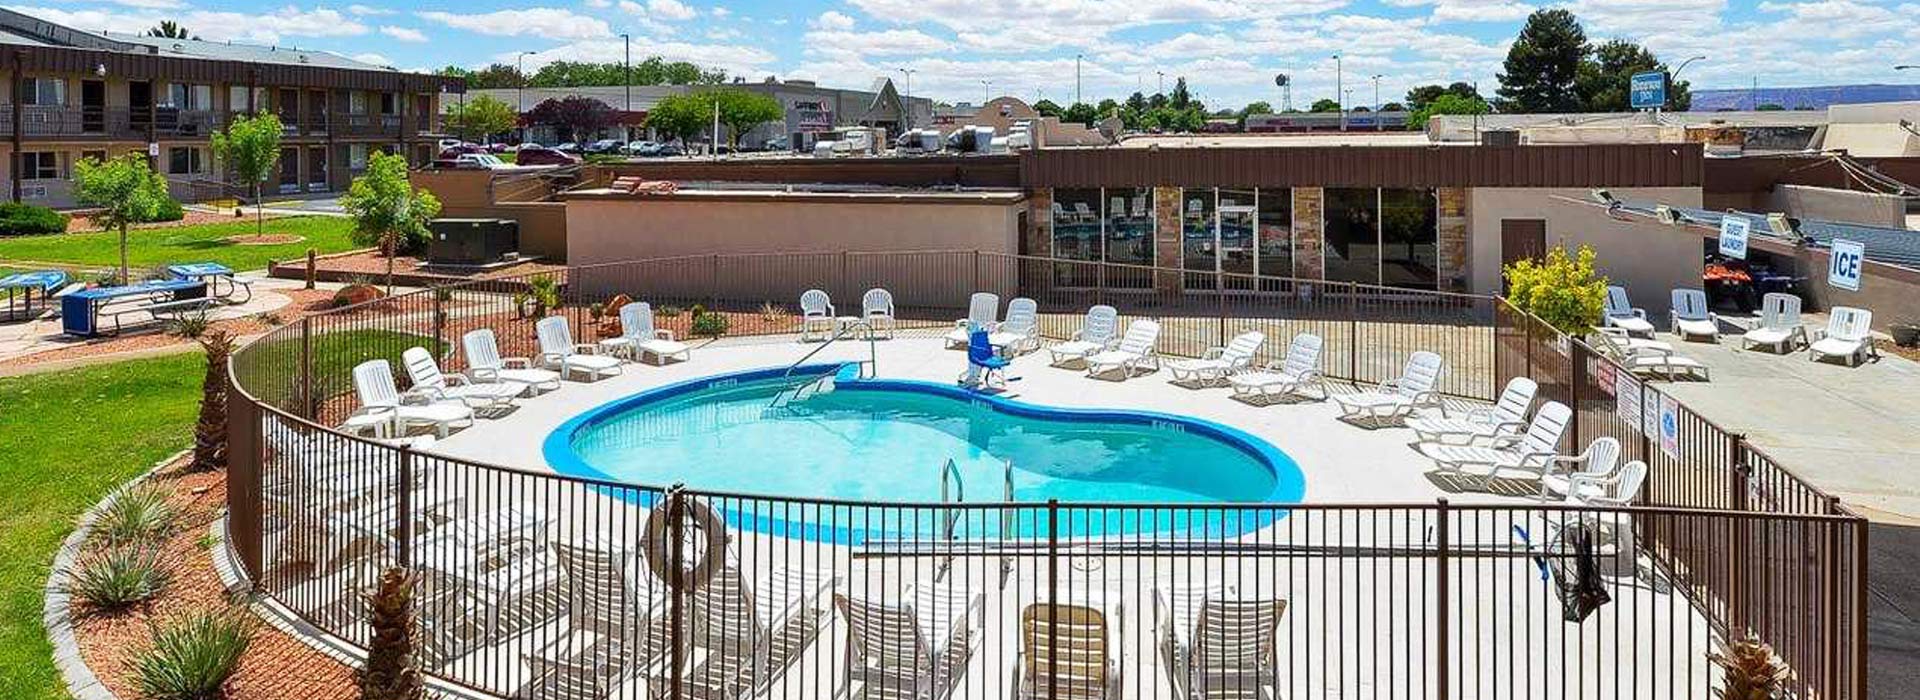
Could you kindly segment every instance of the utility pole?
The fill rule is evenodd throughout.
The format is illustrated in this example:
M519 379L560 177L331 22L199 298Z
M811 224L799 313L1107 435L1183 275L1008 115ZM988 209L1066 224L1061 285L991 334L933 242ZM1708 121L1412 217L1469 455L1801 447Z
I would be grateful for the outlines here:
M989 79L984 79L980 82L984 85L985 97L983 101L983 106L992 100L992 81Z
M1377 131L1383 131L1383 120L1380 115L1381 107L1380 97L1379 93L1381 74L1373 74L1371 78L1373 85L1373 105L1374 119Z
M533 54L533 51L521 51L516 56L516 72L519 78L516 94L516 125L525 114L526 110L524 103L524 91L528 81L527 77L524 71L524 56ZM526 129L523 125L520 129L520 142L528 141Z
M1339 131L1347 131L1347 118L1345 102L1341 101L1343 92L1343 76L1342 55L1337 52L1331 56L1336 61L1336 89L1335 94L1339 115Z
M631 128L625 123L632 111L631 94L631 37L629 33L621 33L624 44L623 65L624 113L622 117L623 135L630 141L632 136Z
M910 68L900 67L895 69L905 76L902 101L903 121L906 128L914 128L911 106L906 100L912 96L911 83L912 74L917 70Z
M1081 68L1082 54L1076 54L1075 59L1075 104L1083 102L1082 93Z
M1157 94L1163 95L1165 94L1164 79L1164 71L1156 71L1158 78Z

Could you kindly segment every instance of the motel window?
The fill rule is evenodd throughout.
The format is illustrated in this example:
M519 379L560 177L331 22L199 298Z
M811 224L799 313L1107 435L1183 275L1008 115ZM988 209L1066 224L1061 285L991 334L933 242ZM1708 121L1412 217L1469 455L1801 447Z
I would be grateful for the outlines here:
M367 93L360 91L353 91L349 93L349 114L366 114L368 104L367 97Z
M212 90L210 85L174 83L169 85L168 104L173 107L184 110L212 110Z
M1376 285L1379 281L1379 190L1370 188L1326 188L1325 193L1325 277L1330 280Z
M245 86L229 86L229 96L228 109L232 111L248 111L249 109L264 110L268 105L266 88L252 88L252 101L249 101L249 88Z
M195 174L204 172L204 151L198 148L188 147L170 147L168 151L168 174Z
M1055 191L1052 209L1053 243L1052 257L1063 259L1097 261L1101 259L1101 190L1097 188L1083 189L1059 189Z
M366 144L348 144L348 165L350 170L362 170L367 167L368 155L368 148Z
M58 152L40 151L38 152L22 152L21 156L23 179L59 179L61 176Z
M1106 203L1105 218L1106 227L1105 258L1108 263L1131 265L1152 265L1154 261L1153 245L1154 219L1151 188L1108 188L1103 191L1102 201Z
M1381 243L1378 249L1381 261L1381 283L1388 286L1425 289L1436 289L1438 280L1437 259L1437 201L1434 191L1426 189L1386 189L1381 191L1380 200Z
M1258 253L1258 275L1272 277L1290 277L1297 276L1292 267L1292 194L1289 188L1264 188L1259 190L1257 207Z
M23 90L24 104L48 106L57 106L65 104L65 79L38 77L25 79Z
M398 113L398 106L397 97L394 93L384 92L379 94L380 100L380 108L379 113L383 115L392 115Z

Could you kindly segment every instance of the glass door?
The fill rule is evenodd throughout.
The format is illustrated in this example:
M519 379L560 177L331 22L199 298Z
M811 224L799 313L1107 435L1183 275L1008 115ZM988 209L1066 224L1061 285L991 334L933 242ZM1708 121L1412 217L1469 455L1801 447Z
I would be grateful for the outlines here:
M1215 247L1220 271L1227 274L1223 281L1228 289L1253 289L1256 270L1256 207L1250 204L1228 206L1223 203L1218 210Z

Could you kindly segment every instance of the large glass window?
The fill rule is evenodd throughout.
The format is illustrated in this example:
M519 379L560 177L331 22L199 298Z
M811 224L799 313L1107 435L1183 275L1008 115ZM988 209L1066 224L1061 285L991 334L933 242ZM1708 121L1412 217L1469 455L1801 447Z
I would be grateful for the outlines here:
M1250 288L1256 265L1256 216L1257 212L1255 191L1251 189L1235 189L1223 188L1218 190L1216 250L1221 271L1235 276L1227 280L1231 288Z
M1371 188L1326 188L1325 193L1324 221L1325 249L1325 276L1328 280L1373 284L1379 282L1379 191Z
M1182 267L1192 273L1185 276L1185 287L1190 290L1213 289L1215 280L1213 274L1217 269L1215 238L1215 216L1216 194L1214 188L1188 188L1183 190L1180 207Z
M1128 265L1153 265L1154 219L1151 188L1110 188L1103 191L1108 205L1105 212L1106 226L1105 254L1107 262Z
M36 77L23 79L26 84L23 91L23 103L28 105L59 106L64 104L65 98L65 79L57 78Z
M1384 189L1380 195L1381 244L1379 250L1382 285L1426 289L1437 289L1437 200L1433 191L1424 189Z
M1258 207L1258 275L1273 277L1288 277L1295 276L1292 266L1292 201L1291 190L1286 188L1264 188L1259 190Z
M210 85L199 84L171 83L169 87L168 97L170 105L178 109L203 111L212 109L212 89Z
M1101 190L1094 188L1082 189L1055 189L1052 210L1052 257L1073 260L1101 260L1100 218L1099 213Z

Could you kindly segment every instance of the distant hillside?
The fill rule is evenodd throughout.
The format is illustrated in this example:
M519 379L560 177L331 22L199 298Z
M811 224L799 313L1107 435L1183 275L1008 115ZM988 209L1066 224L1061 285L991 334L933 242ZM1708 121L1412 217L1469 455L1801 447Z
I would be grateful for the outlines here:
M1920 100L1920 85L1894 85L1871 84L1780 88L1762 87L1756 91L1748 89L1694 89L1690 111L1725 111L1752 110L1761 105L1779 105L1788 109L1823 109L1830 105Z

